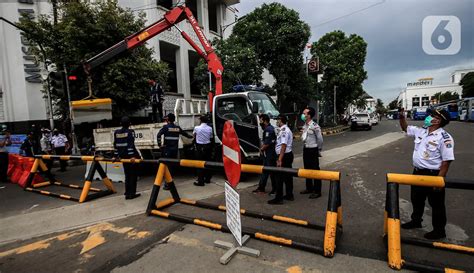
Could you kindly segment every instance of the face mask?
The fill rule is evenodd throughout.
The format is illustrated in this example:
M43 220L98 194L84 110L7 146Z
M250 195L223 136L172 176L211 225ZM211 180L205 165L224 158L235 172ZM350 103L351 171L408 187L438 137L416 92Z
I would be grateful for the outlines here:
M303 114L301 114L300 118L304 123L306 120L306 116Z
M425 127L429 127L432 126L432 119L434 119L430 116L427 116L424 121L424 125Z

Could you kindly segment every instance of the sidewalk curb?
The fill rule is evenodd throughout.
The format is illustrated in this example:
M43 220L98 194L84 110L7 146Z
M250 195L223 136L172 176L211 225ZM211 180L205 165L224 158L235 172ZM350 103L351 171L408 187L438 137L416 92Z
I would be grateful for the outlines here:
M340 133L342 132L350 129L350 126L339 126L337 127L329 128L325 130L323 130L322 135L326 136L327 135L331 135L335 134Z

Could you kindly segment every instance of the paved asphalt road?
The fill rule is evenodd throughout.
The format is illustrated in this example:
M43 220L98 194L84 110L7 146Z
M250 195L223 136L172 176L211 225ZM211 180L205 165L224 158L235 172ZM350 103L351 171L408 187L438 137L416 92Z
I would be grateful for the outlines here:
M337 245L336 258L326 259L311 254L252 240L250 246L263 250L261 259L238 258L226 267L219 266L217 259L224 252L213 250L212 240L231 237L202 228L185 225L172 221L141 215L130 216L119 220L100 223L91 226L11 243L0 246L0 272L65 272L102 272L114 270L120 272L187 272L191 271L228 272L244 271L267 272L369 272L390 271L386 265L386 249L382 239L383 217L385 198L385 176L386 172L408 173L412 171L411 163L412 141L408 137L329 165L325 169L338 170L343 174L341 183L344 224L344 232ZM268 196L250 193L253 188L240 190L242 208L305 219L320 224L324 223L327 204L328 185L323 188L323 197L313 201L298 193L305 187L303 179L295 179L295 201L276 206L267 205ZM448 221L446 242L474 246L474 224L469 211L474 195L473 191L452 190L448 188L446 198ZM21 192L17 186L8 185L0 190L0 218L42 210L68 206L71 202ZM474 175L472 140L474 133L474 124L453 122L446 128L455 138L455 152L456 160L451 167L448 177L473 179ZM454 268L474 268L472 256L403 245L402 254L407 261L422 261L435 265L448 265ZM304 242L322 245L323 232L244 217L242 221L244 227L256 228ZM353 144L391 132L400 131L397 121L384 121L370 131L345 132L338 135L325 137L325 150ZM166 211L225 223L225 217L223 213L181 205L175 205ZM411 212L409 188L401 186L400 191L401 222L408 220ZM430 211L427 207L423 229L410 232L402 231L402 235L421 237L424 232L431 230ZM139 184L140 190L150 190L153 177L144 177ZM192 173L184 172L174 176L178 185L183 181L192 179ZM81 171L76 167L64 175L64 179L74 180ZM223 193L205 200L210 203L224 204ZM259 177L251 176L244 183L255 183ZM296 156L301 156L301 150L295 149Z

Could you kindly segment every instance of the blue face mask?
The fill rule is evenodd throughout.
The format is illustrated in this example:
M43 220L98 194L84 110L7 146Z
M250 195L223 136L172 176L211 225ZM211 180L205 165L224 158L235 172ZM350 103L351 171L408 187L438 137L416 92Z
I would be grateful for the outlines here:
M304 123L306 120L306 118L304 114L301 114L300 118Z
M433 120L432 116L427 116L424 121L424 125L425 127L429 127L432 126L432 118Z

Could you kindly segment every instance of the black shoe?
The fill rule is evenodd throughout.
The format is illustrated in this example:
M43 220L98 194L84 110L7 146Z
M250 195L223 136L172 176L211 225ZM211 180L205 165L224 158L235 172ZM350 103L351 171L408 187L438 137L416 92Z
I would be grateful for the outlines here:
M126 196L125 199L127 200L134 199L142 195L140 193L136 193L136 194Z
M268 193L270 196L275 195L276 191L273 190Z
M316 199L320 197L321 197L321 193L312 193L311 195L310 193L309 199Z
M211 182L209 179L208 181L204 181L205 184L210 184Z
M266 203L273 205L278 205L283 204L283 200L275 198L275 199L270 200Z
M299 193L301 194L309 194L313 192L309 190L308 190L304 190Z
M406 223L405 223L400 226L404 229L409 229L422 228L421 222L411 221Z
M168 191L169 189L170 191L170 186L167 184L165 184L163 188L163 189Z
M286 195L282 198L289 201L294 201L295 199L294 200L294 196L291 195L291 196Z
M265 191L260 189L261 188L258 188L252 191L254 193L265 193Z
M445 231L440 231L434 230L425 234L424 233L424 238L431 240L441 239L446 238L446 234Z
M194 182L193 184L196 186L205 186L205 184L201 182Z

